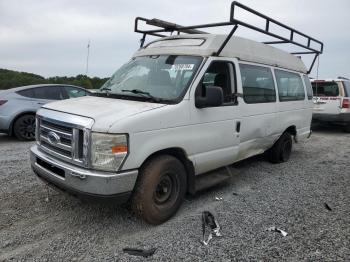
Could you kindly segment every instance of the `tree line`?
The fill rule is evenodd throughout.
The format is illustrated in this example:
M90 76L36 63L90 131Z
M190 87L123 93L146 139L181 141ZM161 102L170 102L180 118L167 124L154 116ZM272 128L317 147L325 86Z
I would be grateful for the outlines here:
M39 75L25 72L20 72L12 70L4 69L0 69L0 90L8 89L10 88L28 85L39 84L69 84L78 86L83 87L89 89L97 89L101 87L109 78L90 77L80 74L74 77L61 76L57 76L45 78Z

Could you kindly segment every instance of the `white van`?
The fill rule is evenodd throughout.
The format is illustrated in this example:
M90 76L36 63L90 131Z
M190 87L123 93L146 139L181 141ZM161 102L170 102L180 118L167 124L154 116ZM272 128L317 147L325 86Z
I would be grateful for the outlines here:
M149 223L158 224L167 220L177 211L187 193L194 193L203 188L217 183L228 177L228 173L212 171L249 157L266 152L271 162L278 163L288 160L292 147L292 137L296 141L309 137L312 114L312 89L307 75L308 71L300 58L266 44L232 36L239 24L258 31L259 29L235 19L232 11L231 21L221 24L234 26L229 35L219 35L202 32L197 28L221 26L217 24L185 27L154 19L136 18L135 31L143 34L140 49L133 55L132 59L118 70L95 95L46 105L38 111L36 128L37 142L31 149L31 166L35 173L47 183L78 196L97 198L114 198L125 201L130 200L134 211ZM161 29L145 31L138 28L139 21L154 25ZM162 37L144 45L146 35ZM290 39L277 36L282 41L295 44L292 33ZM267 23L279 23L257 12ZM163 32L171 31L179 34L163 38ZM248 8L235 1L231 7ZM315 50L308 45L296 44L310 51ZM276 37L266 27L265 34ZM301 33L281 24L296 34ZM309 42L318 41L308 37Z
M335 79L330 79L312 80L312 85L314 98L313 99L314 103L313 116L313 122L336 124L340 125L344 127L344 131L350 132L350 83L349 79L339 77Z

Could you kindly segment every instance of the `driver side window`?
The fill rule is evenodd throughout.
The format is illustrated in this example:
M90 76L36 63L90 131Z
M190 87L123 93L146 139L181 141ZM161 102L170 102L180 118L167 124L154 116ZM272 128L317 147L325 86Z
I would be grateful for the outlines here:
M206 88L209 86L216 86L221 88L223 92L224 98L224 105L234 102L232 94L232 87L231 70L233 69L233 65L231 63L223 61L216 61L211 63L211 64L204 75L202 80L196 90L196 96L200 96L204 97L206 94ZM232 68L230 71L230 67Z

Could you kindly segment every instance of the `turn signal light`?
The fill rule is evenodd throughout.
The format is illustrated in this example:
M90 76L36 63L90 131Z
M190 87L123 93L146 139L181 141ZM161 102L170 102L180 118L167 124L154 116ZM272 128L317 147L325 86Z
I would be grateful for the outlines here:
M112 152L113 154L120 153L127 153L128 149L126 145L116 145L118 146L113 146L112 148Z
M8 101L6 100L0 100L0 106L6 103Z
M347 98L343 98L342 103L342 108L350 108L350 100Z

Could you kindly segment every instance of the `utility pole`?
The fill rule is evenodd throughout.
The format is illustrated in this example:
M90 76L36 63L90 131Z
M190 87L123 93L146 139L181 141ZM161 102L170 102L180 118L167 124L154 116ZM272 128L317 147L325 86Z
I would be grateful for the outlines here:
M89 57L90 43L90 39L89 39L87 47L87 53L86 68L86 75L85 73L86 77L88 75L88 71Z

